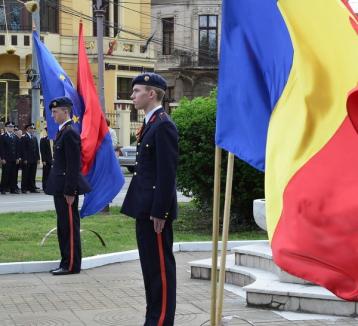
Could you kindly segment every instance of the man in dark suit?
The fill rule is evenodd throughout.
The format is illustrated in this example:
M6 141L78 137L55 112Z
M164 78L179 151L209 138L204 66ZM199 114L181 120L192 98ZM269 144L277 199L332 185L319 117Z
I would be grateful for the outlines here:
M29 192L36 193L40 192L36 189L36 178L37 166L40 160L39 147L37 139L34 133L35 132L35 128L34 124L29 124L24 127L26 131L21 139L22 149L22 174L21 189L23 193Z
M59 124L59 129L54 144L54 153L53 166L50 172L45 190L46 194L53 195L57 216L57 231L58 239L61 255L61 260L59 268L51 271L53 275L65 275L69 274L80 273L82 256L81 251L80 228L80 219L78 209L78 201L79 195L86 193L90 191L90 187L81 173L81 141L80 136L76 130L72 127L72 121L70 116L73 105L71 100L66 97L60 97L52 100L49 105L52 112L52 116L57 124Z
M47 134L47 128L45 128L45 132L46 134L40 140L40 148L41 158L43 166L42 184L42 188L45 192L45 189L47 181L52 165L52 154L50 140Z
M10 193L18 194L17 186L16 171L16 165L19 164L20 157L16 143L17 143L17 137L14 133L14 124L11 122L5 122L6 131L1 137L1 151L2 167L1 190L1 194L6 194L6 191L10 191Z
M16 188L20 194L20 190L17 184L19 170L21 167L22 161L21 163L22 157L22 146L21 144L22 132L21 128L20 130L16 124L14 127L14 133L17 137L16 138L16 144L18 156L19 157L18 164L16 164L15 174L17 175L15 176L16 182Z
M174 324L176 301L176 269L175 260L172 249L173 243L173 235L172 222L177 216L176 175L178 156L178 135L176 127L165 112L161 104L166 90L166 81L159 75L151 73L146 73L135 77L132 83L133 90L132 97L136 110L143 109L146 115L143 126L138 135L137 152L135 171L121 210L125 214L136 218L136 231L137 241L145 287L147 307L145 326L170 326Z

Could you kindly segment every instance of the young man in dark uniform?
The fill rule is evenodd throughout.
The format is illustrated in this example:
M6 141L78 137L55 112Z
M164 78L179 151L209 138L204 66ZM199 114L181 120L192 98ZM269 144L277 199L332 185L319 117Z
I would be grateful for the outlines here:
M16 184L16 188L19 193L20 193L20 190L17 184L18 183L18 179L19 169L21 168L22 152L21 137L22 139L22 130L17 127L19 126L15 125L14 128L14 133L17 137L16 138L16 143L17 151L19 159L17 164L16 165L15 174Z
M136 77L132 83L133 92L131 97L137 110L143 109L146 115L142 129L138 136L136 164L134 174L122 207L121 212L136 219L136 231L137 241L145 287L147 305L145 326L170 326L174 324L176 301L176 266L172 249L173 241L173 235L172 222L177 216L176 173L178 157L178 135L176 127L165 112L161 104L166 88L166 81L159 75L151 73L146 73Z
M47 181L52 165L52 154L50 140L47 134L47 128L45 128L46 135L40 139L40 148L41 158L43 166L42 184L42 188L45 192L45 189Z
M15 194L19 193L17 189L16 170L16 166L19 162L20 158L17 146L17 137L14 133L14 123L10 122L5 123L6 131L1 137L1 150L2 168L1 189L1 193L4 194L8 191Z
M29 124L24 127L26 131L21 139L22 149L22 174L21 189L23 193L29 192L36 193L40 192L36 189L36 178L37 166L40 160L39 147L37 139L34 134L35 128L34 124Z
M69 274L80 273L81 265L80 219L78 209L78 196L90 191L90 187L81 173L81 141L80 136L76 130L72 127L72 121L70 116L73 104L69 98L65 97L60 97L52 100L49 105L52 112L52 116L57 124L59 124L59 129L54 144L54 153L53 166L50 173L45 190L46 194L53 195L57 216L57 231L58 239L61 255L61 260L59 268L51 271L53 275L65 275Z

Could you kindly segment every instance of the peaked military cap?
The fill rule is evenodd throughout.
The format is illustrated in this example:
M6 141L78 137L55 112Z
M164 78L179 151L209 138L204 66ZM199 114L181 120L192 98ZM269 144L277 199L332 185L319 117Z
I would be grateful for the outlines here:
M26 124L25 127L25 129L29 129L28 128L32 129L36 129L34 124L32 123L28 124Z
M5 123L5 127L14 127L14 123L9 121Z
M166 91L167 87L167 83L165 79L161 76L159 74L151 73L145 73L140 75L139 75L132 80L132 89L136 84L141 85L143 85L156 87Z
M54 98L50 103L49 106L50 109L58 107L66 107L71 108L73 107L73 103L72 103L71 99L65 96L61 97Z

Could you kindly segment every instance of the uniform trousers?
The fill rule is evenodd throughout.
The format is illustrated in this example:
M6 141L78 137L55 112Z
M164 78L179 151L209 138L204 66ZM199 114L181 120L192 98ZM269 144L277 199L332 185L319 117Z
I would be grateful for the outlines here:
M145 288L146 300L147 305L146 312L146 318L144 326L170 326L174 325L174 321L176 305L176 265L173 253L173 230L171 221L166 221L163 231L159 234L155 233L153 223L149 218L147 219L136 219L136 236Z
M54 201L57 217L57 233L61 257L60 267L68 270L72 272L80 272L82 255L81 250L80 227L80 218L78 210L78 196L76 196L71 208L72 212L72 219L69 213L69 207L63 194L54 196Z
M52 167L52 164L48 162L45 164L47 165L43 165L42 183L42 189L45 190L46 185L48 177Z
M37 168L37 162L35 163L31 163L27 162L27 163L22 165L22 175L21 186L21 190L26 191L35 191L36 189L36 183L35 183Z
M16 170L16 161L6 161L6 163L2 165L1 189L1 190L4 191L10 190L12 192L16 190L17 189Z

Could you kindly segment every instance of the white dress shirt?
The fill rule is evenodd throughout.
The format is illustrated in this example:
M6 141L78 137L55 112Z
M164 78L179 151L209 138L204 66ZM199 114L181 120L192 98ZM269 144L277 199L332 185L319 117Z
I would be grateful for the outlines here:
M73 119L69 119L63 123L59 126L59 131L62 129L65 124L72 120Z
M150 120L150 119L154 113L158 110L162 108L162 105L156 107L146 114L145 119L145 123L147 124Z

